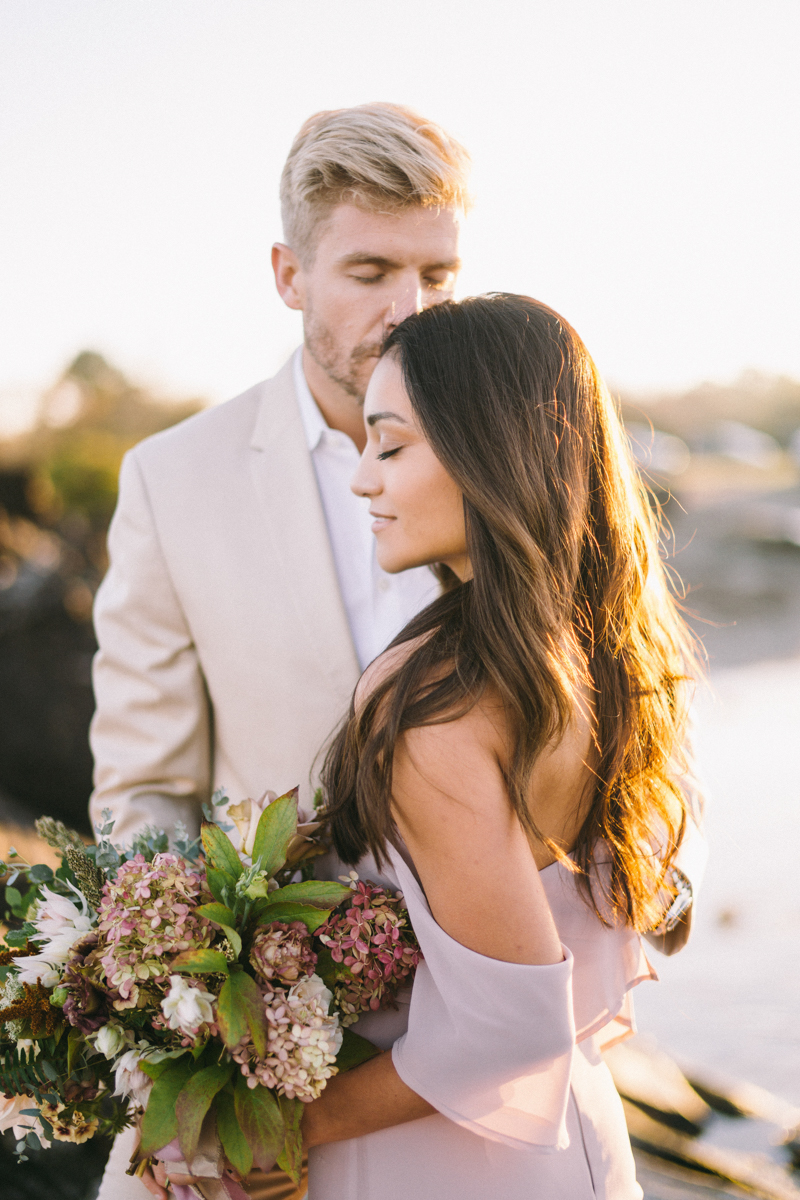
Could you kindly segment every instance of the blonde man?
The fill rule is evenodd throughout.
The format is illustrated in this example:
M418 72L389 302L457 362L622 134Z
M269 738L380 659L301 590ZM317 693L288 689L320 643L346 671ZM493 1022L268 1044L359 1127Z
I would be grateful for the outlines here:
M97 597L95 617L99 645L94 674L97 710L90 735L96 764L92 819L109 807L115 816L115 838L127 841L145 824L198 829L202 805L219 785L235 800L296 785L309 799L315 755L344 712L360 672L435 593L435 582L426 567L391 577L377 567L368 513L348 488L366 438L360 407L385 334L411 313L451 297L458 273L458 227L467 207L467 153L441 129L399 105L372 104L313 115L298 133L282 173L281 198L285 241L272 247L276 286L286 305L303 312L304 343L275 378L138 445L122 464L119 502L109 535L110 569ZM100 1200L147 1200L141 1181L125 1177L133 1137L118 1137L101 1187ZM252 1195L277 1200L302 1196L279 1171L247 1181ZM144 1186L165 1199L165 1189L148 1173Z

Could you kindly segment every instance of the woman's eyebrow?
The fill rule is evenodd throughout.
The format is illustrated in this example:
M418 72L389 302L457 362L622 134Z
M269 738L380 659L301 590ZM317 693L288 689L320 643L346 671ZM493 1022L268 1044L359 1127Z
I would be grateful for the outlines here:
M366 422L370 427L374 426L377 422L384 420L392 420L408 426L410 423L397 414L389 411L372 414L366 417Z

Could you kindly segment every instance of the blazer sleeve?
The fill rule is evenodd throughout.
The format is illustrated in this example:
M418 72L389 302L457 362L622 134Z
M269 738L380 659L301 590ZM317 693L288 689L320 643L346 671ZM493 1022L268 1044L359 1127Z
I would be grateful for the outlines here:
M94 616L99 649L92 667L96 709L89 736L95 760L94 791L89 804L92 821L99 824L102 809L109 808L115 817L114 840L128 845L137 831L147 824L163 828L172 836L175 820L182 820L193 836L199 826L201 802L208 798L211 774L210 705L196 649L165 558L139 457L135 450L127 454L122 464L118 505L110 527L108 542L110 566L96 597Z

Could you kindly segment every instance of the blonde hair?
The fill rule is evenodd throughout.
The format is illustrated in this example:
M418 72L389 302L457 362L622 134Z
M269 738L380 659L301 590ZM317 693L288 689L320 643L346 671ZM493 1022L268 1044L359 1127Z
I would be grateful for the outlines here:
M466 150L440 127L407 108L389 103L373 103L354 107L316 113L306 121L295 138L282 173L280 191L284 238L303 261L314 257L318 226L338 203L355 203L371 211L396 211L415 205L426 207L453 207L466 212L471 205L466 183L471 159Z

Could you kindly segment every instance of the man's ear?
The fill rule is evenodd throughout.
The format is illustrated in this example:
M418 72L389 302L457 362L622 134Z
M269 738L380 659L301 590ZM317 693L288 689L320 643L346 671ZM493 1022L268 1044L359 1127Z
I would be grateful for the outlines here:
M304 291L301 265L297 256L293 250L285 244L276 242L272 247L271 256L272 265L275 277L276 287L284 303L291 309L300 310L304 308Z

